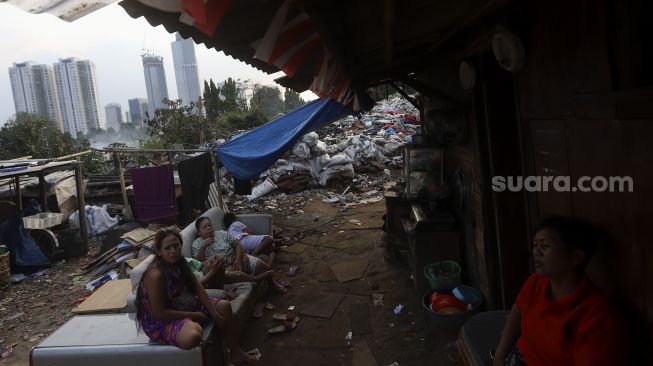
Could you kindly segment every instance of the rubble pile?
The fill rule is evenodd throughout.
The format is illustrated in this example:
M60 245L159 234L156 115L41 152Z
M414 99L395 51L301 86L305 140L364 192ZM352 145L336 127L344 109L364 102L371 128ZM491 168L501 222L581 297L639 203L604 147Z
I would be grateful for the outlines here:
M347 185L353 185L359 188L370 180L364 174L382 174L383 177L374 183L376 191L383 192L382 182L390 176L390 169L400 169L403 165L402 148L406 143L410 143L412 134L419 133L419 122L416 109L407 101L399 96L378 103L371 111L359 117L349 116L301 137L294 146L271 167L260 175L259 179L248 199L253 201L277 189L281 192L287 194L305 191L310 188L328 187L341 188ZM229 192L233 192L233 185L229 179L223 177L222 186L227 187ZM333 202L339 200L334 192L328 199Z

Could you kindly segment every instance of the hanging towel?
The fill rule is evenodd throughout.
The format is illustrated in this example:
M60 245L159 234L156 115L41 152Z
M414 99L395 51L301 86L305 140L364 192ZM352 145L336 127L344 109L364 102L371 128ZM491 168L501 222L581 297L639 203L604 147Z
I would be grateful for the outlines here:
M176 202L172 165L166 164L160 166L130 169L131 176L135 195L134 199L136 211L139 221L151 221L175 217L179 214Z
M206 200L208 196L210 184L215 181L212 166L211 157L208 152L204 154L191 158L185 160L179 163L178 168L183 197L182 203L183 207L183 212L186 222L190 222L194 219L193 208L199 209L202 213L207 210L206 204Z

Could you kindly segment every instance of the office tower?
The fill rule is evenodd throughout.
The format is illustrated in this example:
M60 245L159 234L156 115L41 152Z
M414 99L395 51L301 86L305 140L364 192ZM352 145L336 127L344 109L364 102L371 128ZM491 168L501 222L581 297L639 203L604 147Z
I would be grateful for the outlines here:
M71 136L76 137L78 132L87 133L89 129L93 128L98 129L104 128L104 119L100 112L94 63L87 60L81 61L74 57L72 58L60 59L54 66L54 72L56 88L59 99L59 108L61 112L64 132L69 132Z
M143 98L134 98L128 100L130 116L131 116L131 123L136 127L141 127L145 126L144 120L146 116L145 117L145 113L148 109L148 103L147 99Z
M119 131L122 120L122 114L121 105L117 103L110 103L105 106L106 122L106 129L112 128L116 131Z
M168 91L166 81L165 71L162 57L149 53L144 53L142 57L143 66L148 99L148 108L147 110L150 118L154 118L156 109L164 109L168 107L163 102L164 99L168 98Z
M130 112L129 111L125 111L124 114L124 123L129 123L131 124Z
M176 40L171 44L178 96L182 100L182 104L186 106L190 105L190 102L196 102L200 96L200 85L197 64L195 54L195 45L192 39L183 39L179 33L175 33Z
M82 60L77 62L79 73L79 77L82 89L82 94L87 120L88 128L103 129L105 128L104 118L102 118L98 93L97 86L96 70L94 63L88 60Z
M43 115L56 124L61 131L62 129L62 123L54 81L52 68L48 65L38 65L31 62L25 62L21 63L14 63L12 67L9 67L9 74L16 113L21 112Z

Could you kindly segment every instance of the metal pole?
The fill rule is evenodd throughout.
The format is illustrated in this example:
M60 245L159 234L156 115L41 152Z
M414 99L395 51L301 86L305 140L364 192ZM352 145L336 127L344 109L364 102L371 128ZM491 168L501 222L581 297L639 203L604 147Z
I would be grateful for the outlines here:
M89 250L88 225L85 210L84 195L82 183L82 179L83 179L80 165L76 163L75 168L76 191L77 195L77 202L80 224L80 228L81 232L87 254Z
M92 149L92 151L96 151L112 153L118 153L116 152L125 153L154 153L177 152L210 152L210 149L140 149L118 148L106 148L102 149Z

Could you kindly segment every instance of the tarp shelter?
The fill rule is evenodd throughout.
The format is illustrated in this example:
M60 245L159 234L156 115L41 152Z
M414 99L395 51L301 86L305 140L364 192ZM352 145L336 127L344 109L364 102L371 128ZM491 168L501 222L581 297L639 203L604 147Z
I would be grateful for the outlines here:
M352 110L338 102L329 98L322 98L311 102L271 121L257 128L243 134L218 147L215 151L222 163L233 176L241 180L247 180L257 177L276 162L295 142L298 138L309 132L338 119L352 112Z

